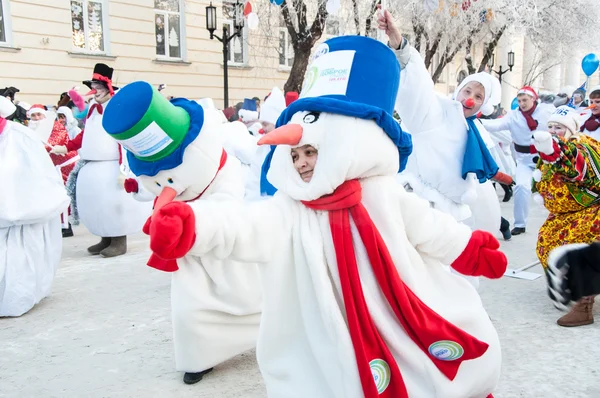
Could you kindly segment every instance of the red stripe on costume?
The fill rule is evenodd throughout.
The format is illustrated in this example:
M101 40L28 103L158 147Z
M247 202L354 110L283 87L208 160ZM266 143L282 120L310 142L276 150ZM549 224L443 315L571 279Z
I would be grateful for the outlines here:
M423 303L401 279L384 241L361 201L361 185L356 179L340 185L332 194L310 202L301 202L311 209L328 211L331 231L333 240L349 330L355 353L356 360L365 398L407 398L408 394L400 369L371 316L365 299L355 254L350 219L351 215L367 253L372 270L380 289L405 332L449 380L454 380L462 362L481 357L489 346L450 323ZM386 361L391 375L389 385L382 391L378 391L371 368L371 363L376 360ZM448 343L459 348L460 355L449 360L436 348Z

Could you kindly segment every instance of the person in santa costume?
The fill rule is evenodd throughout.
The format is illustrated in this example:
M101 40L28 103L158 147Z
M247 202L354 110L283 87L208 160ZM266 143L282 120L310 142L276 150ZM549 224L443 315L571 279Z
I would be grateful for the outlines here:
M153 216L147 220L144 230L155 238L164 236L166 244L172 230L178 228L178 223L161 226L156 214L166 202L184 205L205 202L241 202L244 197L244 184L239 160L225 151L223 145L223 115L216 109L204 108L196 102L181 98L174 99L170 102L148 83L139 81L130 84L121 89L107 106L103 123L108 137L126 148L129 166L138 179L126 179L126 190L136 194L144 189L157 197ZM197 383L214 367L235 356L255 347L262 308L261 285L256 264L243 263L232 260L221 260L213 255L183 255L175 260L156 252L156 246L152 243L153 254L147 265L172 274L171 300L176 369L185 372L183 380L187 384ZM251 137L246 129L245 134Z
M41 142L45 144L47 151L50 151L53 146L58 145L67 146L70 140L66 129L64 125L55 119L56 115L54 112L47 111L43 105L39 104L34 104L27 112L30 121L28 126L37 133L37 135ZM73 169L77 160L77 151L73 150L64 154L59 154L49 153L53 163L59 170L62 176L64 184L66 184L69 176ZM72 237L73 233L72 226L68 220L63 220L63 225L65 226L62 230L63 237ZM70 214L70 205L67 213Z
M310 66L299 99L290 105L278 119L277 128L260 139L260 144L273 146L266 178L279 190L271 198L251 203L216 201L172 202L155 211L150 232L151 247L160 258L177 259L184 254L259 263L265 300L256 354L269 398L309 397L318 398L408 398L486 398L498 383L501 361L499 339L475 289L468 282L446 270L445 263L466 274L500 278L508 263L495 238L485 231L474 231L429 206L428 202L405 190L396 180L396 174L405 167L412 147L410 138L392 116L397 94L400 70L394 53L385 45L365 36L341 36L323 42Z
M525 86L518 91L517 97L519 108L510 112L504 117L500 119L481 121L486 129L492 132L508 130L511 134L515 151L516 170L514 194L514 227L510 234L518 235L526 232L527 221L531 196L531 184L532 174L539 157L532 145L534 131L547 125L551 113L549 109L537 106L538 95L534 89L529 86Z
M61 258L62 248L62 238L60 234L60 214L68 206L69 200L60 177L35 132L20 124L4 119L16 112L16 106L7 98L0 96L0 179L3 185L3 189L0 195L0 317L9 316L20 316L28 311L50 293L53 280Z
M543 267L547 270L549 253L560 246L577 243L586 244L600 240L600 142L593 139L579 132L579 113L566 106L557 108L548 121L548 131L535 131L534 136L534 145L540 156L538 167L533 174L536 189L543 199L543 203L549 212L548 218L541 227L538 234L537 255ZM568 314L560 318L557 322L560 326L579 326L593 323L592 309L594 301L594 296L581 298Z
M581 128L581 132L595 139L596 140L600 141L600 86L595 86L590 90L590 94L589 98L591 110L591 115L582 123Z
M76 200L79 218L92 234L98 236L102 240L86 249L90 254L105 257L113 257L125 254L127 250L127 235L140 231L150 211L149 204L136 201L133 197L125 192L123 184L127 174L127 163L123 162L121 147L106 132L102 126L104 110L117 89L112 84L113 69L102 63L95 65L92 79L82 82L92 90L88 94L93 96L83 131L66 145L55 145L50 152L54 154L65 154L76 149L81 157L74 174Z

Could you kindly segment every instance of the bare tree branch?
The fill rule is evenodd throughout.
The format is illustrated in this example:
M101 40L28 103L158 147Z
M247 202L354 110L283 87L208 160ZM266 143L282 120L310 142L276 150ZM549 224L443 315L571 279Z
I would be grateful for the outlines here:
M484 71L486 66L491 58L495 49L498 45L499 41L506 30L508 25L504 25L493 37L493 38L487 45L485 49L484 54L480 63L478 70L480 72Z

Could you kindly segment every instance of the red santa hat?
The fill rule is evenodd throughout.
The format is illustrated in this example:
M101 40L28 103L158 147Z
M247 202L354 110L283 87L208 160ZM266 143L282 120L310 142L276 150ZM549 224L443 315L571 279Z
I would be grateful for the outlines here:
M537 93L532 87L528 86L523 86L517 93L517 95L525 94L530 96L535 100L537 100L539 98Z
M40 104L33 104L27 112L27 117L29 117L29 118L34 114L39 113L46 114L46 109L44 105Z

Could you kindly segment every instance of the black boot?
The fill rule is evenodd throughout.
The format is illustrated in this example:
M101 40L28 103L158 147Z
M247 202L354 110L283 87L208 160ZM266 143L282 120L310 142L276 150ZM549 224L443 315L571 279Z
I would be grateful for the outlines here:
M500 230L502 234L505 241L507 241L511 239L512 235L510 229L510 225L509 221L502 217L501 218L501 223Z
M502 201L505 202L507 202L512 198L513 194L513 190L511 185L500 184L505 193Z
M511 234L514 235L518 235L522 234L526 232L526 229L523 227L516 227L512 229Z
M96 244L91 246L87 249L90 254L94 255L98 255L101 251L110 246L111 242L111 238L109 237L102 237L100 242Z
M186 372L184 375L183 380L185 384L189 384L189 385L197 383L202 380L203 376L206 374L210 373L213 369L214 368L210 368L201 372L193 373Z
M71 224L69 222L68 227L69 228L63 229L62 230L62 236L63 238L70 237L74 236L74 235Z

